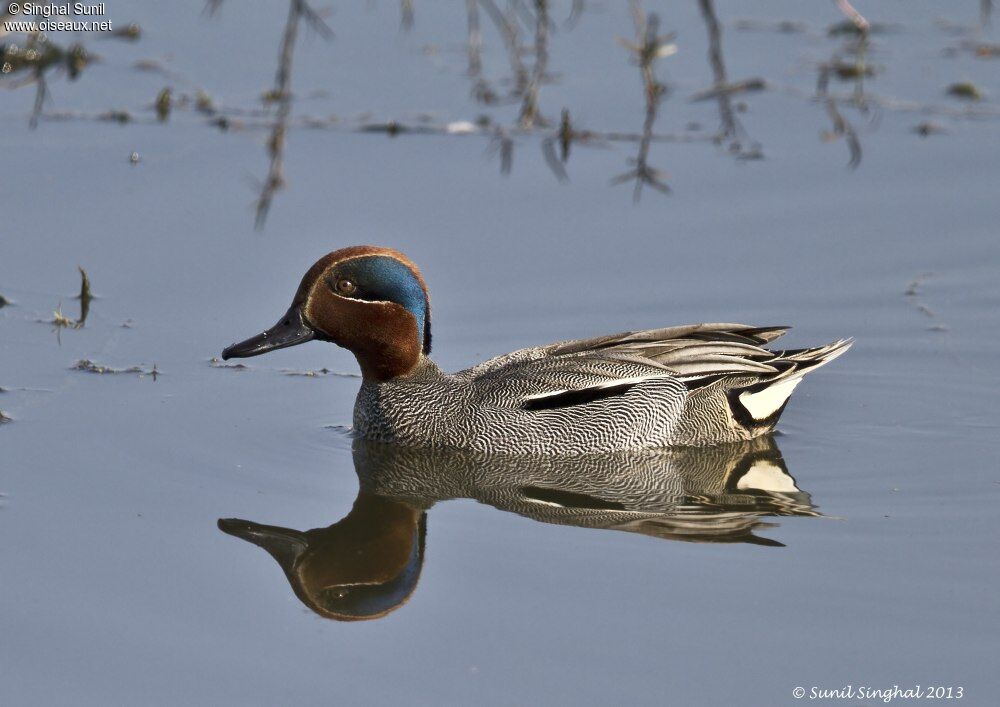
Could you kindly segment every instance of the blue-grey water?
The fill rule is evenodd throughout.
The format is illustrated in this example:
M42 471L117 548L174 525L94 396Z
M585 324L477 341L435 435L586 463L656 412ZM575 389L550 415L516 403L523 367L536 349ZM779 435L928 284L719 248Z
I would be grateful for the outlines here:
M415 1L413 29L402 31L399 3L336 3L326 19L336 35L328 41L302 28L296 48L284 177L262 230L254 229L254 201L267 169L268 116L253 115L272 82L287 5L229 0L209 19L200 2L107 4L109 20L144 28L137 43L77 36L99 58L75 82L53 72L40 125L29 130L34 87L1 89L0 294L13 304L0 309L0 437L0 702L7 704L794 704L793 688L951 686L971 706L997 703L1000 441L997 405L1000 335L1000 60L975 47L1000 43L996 24L980 26L980 2L854 3L886 32L872 33L863 107L848 104L857 82L831 78L829 89L863 149L857 168L825 102L816 98L817 73L848 41L825 30L843 19L834 3L716 2L729 81L762 77L768 89L735 95L741 148L764 157L746 160L708 139L719 127L718 102L688 100L714 83L699 3L644 3L676 37L678 52L655 66L670 92L660 106L654 132L686 139L653 142L648 160L673 190L667 195L608 182L632 168L637 142L599 139L573 144L562 184L549 168L541 147L567 107L577 130L639 134L645 114L641 73L615 39L636 34L624 3L588 3L575 26L564 26L571 4L555 3L539 109L553 126L517 132L518 102L482 106L470 94L464 4ZM379 620L348 623L322 618L302 603L271 556L216 529L220 517L300 530L326 527L349 515L360 485L346 429L359 381L351 354L317 342L223 369L209 362L224 346L270 325L284 312L303 272L321 254L356 242L396 246L421 265L433 298L435 360L451 371L518 347L630 329L702 321L791 324L790 348L856 336L854 349L798 387L775 440L794 484L822 516L764 517L754 533L775 543L702 542L539 521L470 493L428 508L421 577L409 600ZM361 124L446 125L486 115L513 138L511 174L502 176L500 150L488 135L360 133ZM232 118L225 132L188 105L158 124L151 103L165 85L191 97L199 87ZM500 94L511 69L500 36L482 7L483 74ZM87 270L95 296L82 328L53 326L54 310L78 319L79 265ZM980 87L982 101L962 101L945 90L963 80ZM98 373L72 369L79 360L145 373ZM126 125L95 119L110 109L130 111ZM135 70L139 60L154 61L167 73ZM795 32L777 31L779 20L796 20Z

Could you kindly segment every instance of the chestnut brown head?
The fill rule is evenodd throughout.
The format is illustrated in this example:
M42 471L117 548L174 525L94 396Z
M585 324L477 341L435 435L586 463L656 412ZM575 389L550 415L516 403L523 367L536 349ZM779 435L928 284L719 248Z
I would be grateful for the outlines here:
M351 350L356 356L366 378L383 381L411 372L422 356L430 352L431 339L429 298L426 286L416 266L400 252L391 249L368 246L357 246L332 252L315 263L304 276L290 308L276 325L256 336L226 348L221 355L224 359L253 356L315 339L332 342Z

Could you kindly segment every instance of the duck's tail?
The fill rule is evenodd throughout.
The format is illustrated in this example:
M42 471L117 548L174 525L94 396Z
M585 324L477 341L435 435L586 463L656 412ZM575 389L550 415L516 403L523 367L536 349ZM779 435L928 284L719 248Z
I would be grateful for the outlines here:
M853 343L854 339L842 339L821 347L773 352L776 357L767 363L777 368L780 372L748 386L731 388L727 393L731 410L735 419L748 430L765 431L774 427L795 388L806 374L832 361L847 351Z

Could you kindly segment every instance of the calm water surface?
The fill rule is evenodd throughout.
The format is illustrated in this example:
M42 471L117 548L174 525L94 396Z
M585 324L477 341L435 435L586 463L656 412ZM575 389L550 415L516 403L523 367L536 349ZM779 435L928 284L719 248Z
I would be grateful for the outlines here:
M45 118L29 132L33 89L2 90L3 219L0 225L0 294L14 303L0 309L0 409L13 420L0 426L1 701L5 704L603 704L794 704L793 687L963 685L963 705L997 703L1000 440L997 408L1000 307L998 59L976 58L969 42L1000 43L996 29L978 29L979 3L957 3L884 3L862 10L888 30L872 36L867 111L836 103L863 148L857 168L824 100L815 100L818 66L833 61L846 40L825 31L842 18L832 3L717 3L728 80L765 79L769 90L733 95L741 146L712 145L720 104L688 99L714 82L698 3L655 4L663 32L677 30L678 53L656 64L671 92L660 106L654 132L684 139L652 143L648 157L673 193L608 184L635 165L636 141L597 139L574 145L560 184L540 149L554 128L510 134L514 160L508 177L488 135L372 134L355 126L388 121L439 126L489 115L496 125L514 126L520 103L483 106L470 97L464 6L416 2L413 29L402 33L397 3L338 3L327 19L337 36L329 42L302 30L295 56L293 121L314 117L315 130L292 122L284 156L286 189L276 195L264 229L254 230L255 185L266 173L266 120L250 115L224 133L184 108L157 125L149 104L166 84L178 95L201 87L220 105L252 109L271 81L286 10L279 3L228 3L210 20L198 2L108 4L109 19L145 28L137 44L80 37L101 58L73 82L52 76ZM312 260L334 248L366 242L398 246L420 264L432 290L436 361L452 371L517 347L635 328L701 321L791 324L789 348L856 336L853 350L798 388L775 437L758 448L598 461L516 463L358 447L346 433L359 380L350 354L319 342L225 369L209 362L222 347L274 323ZM640 73L614 39L636 33L624 6L590 4L572 30L562 26L570 6L556 4L539 109L553 122L568 107L576 128L604 133L641 133L644 115ZM483 74L500 93L510 66L495 27L483 13ZM87 269L96 295L83 328L53 327L53 309L77 318L78 264ZM949 84L969 80L986 95L969 105L945 93ZM89 119L113 108L134 114L127 126ZM79 360L144 374L72 370ZM849 98L856 83L831 78L830 93ZM928 121L945 131L920 138L913 128ZM171 76L131 68L150 58ZM775 31L779 19L804 23L796 32Z

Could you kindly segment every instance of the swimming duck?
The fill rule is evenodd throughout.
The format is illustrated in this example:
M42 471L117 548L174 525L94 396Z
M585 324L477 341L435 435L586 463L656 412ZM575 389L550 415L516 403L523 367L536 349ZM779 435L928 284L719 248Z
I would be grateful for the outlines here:
M362 438L413 446L451 447L510 454L570 454L623 451L676 446L703 446L751 439L772 430L801 377L844 353L853 342L845 339L817 348L772 351L763 347L787 331L784 326L756 327L739 324L707 323L630 332L518 350L453 374L444 374L431 359L431 320L428 288L416 265L400 252L384 247L355 246L328 253L306 272L287 312L272 328L223 350L222 359L253 356L314 340L333 342L355 353L364 378L354 407L354 433Z

